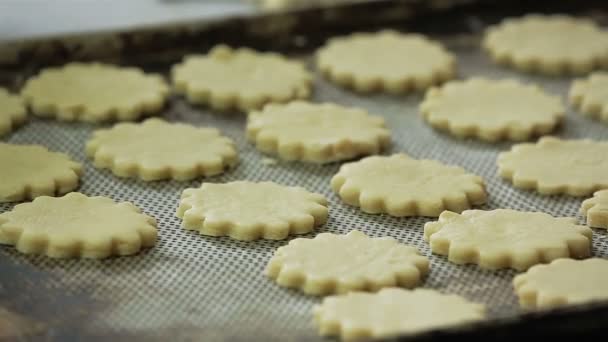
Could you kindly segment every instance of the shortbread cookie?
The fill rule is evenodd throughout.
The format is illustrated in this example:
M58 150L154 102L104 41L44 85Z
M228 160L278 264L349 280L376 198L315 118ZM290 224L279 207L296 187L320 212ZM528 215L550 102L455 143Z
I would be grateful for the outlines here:
M199 231L202 235L217 236L229 236L238 240L253 240L261 238L274 240L285 239L291 234L304 234L325 223L328 216L327 200L320 194L312 193L301 187L289 187L270 182L259 182L238 181L224 184L203 183L199 189L186 189L183 193L177 213L178 217L183 219L183 228Z
M472 303L457 295L448 295L429 289L408 290L393 288L386 288L376 293L352 292L345 295L325 297L320 305L316 305L313 309L314 320L319 329L320 334L324 336L338 336L345 341L374 338L373 339L419 333L425 331L455 326L485 319L485 307L481 304Z
M394 286L413 287L417 285L422 277L428 273L429 263L427 258L419 254L415 247L401 244L392 237L371 238L358 231L354 230L345 235L322 233L311 239L300 238L290 241L288 245L278 248L264 272L281 286L300 289L306 294L321 295L359 290L376 291L381 288Z
M341 167L339 172L331 179L331 187L340 197L347 204L360 207L365 213L387 213L393 216L438 216L443 210L450 210L458 212L486 202L486 195L484 183L481 177L468 173L462 168L454 166L448 166L433 160L416 160L404 154L397 154L390 156L374 156L365 158L360 161L346 164Z
M17 126L25 122L27 115L22 99L18 96L11 94L3 88L0 87L0 137L12 131Z
M597 190L608 188L608 142L588 140L563 140L552 137L544 137L534 144L529 143L514 145L510 152L503 152L499 154L497 161L500 176L512 182L515 187L525 189L532 189L542 194L566 194L574 196L581 196L588 195Z
M432 41L419 34L403 34L393 31L386 30L375 33L356 33L349 36L334 38L317 51L317 65L321 72L334 83L362 92L381 91L400 93L416 90L423 90L429 87L455 77L455 58L437 42Z
M513 283L521 306L528 309L543 308L551 308L574 304L608 300L608 259L591 258L584 260L560 259L554 261L547 265L537 265L531 268L526 273L515 276Z
M79 178L82 173L82 165L70 159L68 155L56 152L52 152L40 145L17 145L0 143L0 202L13 202L32 199L44 195L51 196L64 194L78 188Z
M587 217L587 225L591 227L608 229L608 190L603 190L601 191L595 192L593 197L583 201L581 208L581 213Z
M185 95L191 103L207 105L216 110L228 110L237 109L241 111L260 109L267 103L274 102L284 103L296 99L306 99L311 95L312 77L301 62L291 61L276 53L261 53L246 48L232 49L222 44L213 48L208 55L195 55L187 56L182 63L173 67L172 72L173 83L178 92Z
M42 254L54 258L68 258L72 257L91 258L104 258L113 255L129 255L137 253L141 248L153 246L156 242L157 234L156 221L151 217L141 213L139 209L129 202L116 203L112 199L104 197L88 197L80 193L71 193L59 198L45 196L36 198L33 202L18 205L11 211L0 214L0 243L14 245L18 251L27 254Z
M132 121L146 115L152 114L161 110L169 93L168 87L160 75L150 74L144 74L140 69L131 67L120 67L108 64L94 63L71 63L59 68L48 68L41 71L39 75L29 79L22 90L22 95L36 115L55 118L66 121L77 121L98 122L111 120Z
M576 219L565 217L556 218L544 213L536 212L524 212L507 209L498 209L493 211L468 210L460 214L448 211L443 212L439 217L439 221L426 223L424 227L424 237L434 253L448 256L449 261L459 264L472 263L488 269L509 268L524 270L536 264L566 257L579 258L590 256L592 232L588 227L577 225Z
M137 177L145 181L172 179L183 181L203 176L211 176L223 173L226 169L234 166L237 162L237 154L233 141L226 137L222 136L218 130L213 128L199 127L178 123L169 123L160 119L153 118L140 123L120 123L109 129L101 129L94 132L93 137L86 143L86 153L93 160L95 167L109 169L116 175L120 177Z
M452 81L447 83L440 88L432 88L427 92L424 100L420 106L420 111L425 120L433 127L450 133L460 138L474 137L487 141L497 141L502 139L519 140L526 140L532 137L549 133L558 125L564 116L565 109L558 97L547 94L540 87L533 85L526 85L513 80L492 80L480 78L475 78L464 81Z
M519 18L510 18L505 20L497 26L491 27L486 31L482 44L495 62L521 70L554 75L565 74L580 74L587 73L594 69L608 65L608 34L591 20L560 15L529 15Z
M586 79L575 80L572 84L569 94L570 102L583 114L592 118L601 120L608 123L608 72L596 72Z

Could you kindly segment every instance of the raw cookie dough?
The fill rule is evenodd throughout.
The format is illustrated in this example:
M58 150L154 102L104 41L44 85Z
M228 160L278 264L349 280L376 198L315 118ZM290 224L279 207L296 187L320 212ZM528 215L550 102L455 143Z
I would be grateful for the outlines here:
M113 255L128 255L137 253L142 247L150 247L154 245L157 237L156 222L152 217L142 214L138 208L129 202L115 203L111 198L101 197L88 197L80 193L70 193L62 197L58 198L44 196L36 198L33 202L18 205L11 211L0 214L0 244L14 245L19 252L27 254L42 254L54 258L68 258L72 257L91 258L103 258Z
M595 192L593 197L585 200L582 204L581 209L581 213L587 217L587 225L591 227L608 229L608 190L604 190Z
M174 66L172 70L172 79L177 92L185 95L191 103L207 105L216 110L226 110L237 109L241 111L246 111L262 108L266 103L275 102L284 103L296 99L306 99L311 95L312 77L301 62L291 61L276 53L262 53L246 48L235 49L222 45L217 45L206 55L187 55L182 63Z
M418 34L404 34L393 31L387 30L374 33L357 33L347 36L330 39L327 44L319 49L317 53L317 65L321 72L331 81L344 87L351 88L359 92L384 91L395 93L402 93L414 90L423 90L435 84L441 83L455 76L455 58L442 45Z
M183 227L190 230L198 230L202 235L217 236L229 236L238 240L253 240L261 238L274 240L285 239L291 234L304 234L325 223L328 215L327 200L320 194L312 193L301 187L289 187L270 182L258 182L239 181L223 184L203 183L199 189L186 189L182 194L182 198L176 215L183 220Z
M340 197L347 204L360 207L365 213L387 213L393 216L438 216L443 210L461 211L486 202L486 195L484 183L481 177L468 173L461 167L445 165L437 161L431 160L416 160L405 154L395 154L391 156L374 156L365 158L359 161L342 165L339 172L331 179L331 187Z
M608 72L597 72L590 75L588 78L576 80L572 83L569 94L569 98L572 105L578 109L582 114L595 119L599 119L608 124Z
M0 87L0 137L9 133L17 126L26 121L27 113L22 100L19 96L10 94L6 89Z
M527 143L514 145L510 151L500 153L497 160L499 175L512 182L515 187L525 189L531 189L545 195L560 194L566 194L574 196L581 196L588 195L597 190L608 188L608 141L578 140L563 140L552 137L543 137L536 144Z
M536 264L566 257L579 258L590 256L592 232L588 227L577 225L576 219L565 217L556 218L544 213L536 212L524 212L507 209L498 209L489 211L475 210L468 210L458 214L447 210L439 216L439 221L426 223L424 227L424 240L429 242L433 253L448 256L448 260L457 264L473 263L488 269L511 268L523 271Z
M78 187L80 177L82 173L82 165L70 159L68 155L56 152L52 152L40 145L19 145L0 143L0 202L13 202L32 199L44 195L51 196L64 194Z
M29 79L22 90L21 94L30 106L34 114L45 117L53 117L65 121L76 121L99 122L111 120L130 121L136 120L142 116L152 114L161 110L169 93L168 87L160 75L150 74L144 74L140 69L132 67L120 67L112 65L99 63L71 63L59 68L54 67L43 69L39 75Z
M416 286L429 269L429 260L419 254L416 248L400 243L392 237L370 238L361 232L354 230L345 235L322 233L311 239L299 238L290 241L288 245L278 248L268 264L265 273L281 286L299 289L309 295L322 295L360 290L376 291L384 287L402 286L407 288Z
M181 181L189 180L202 176L211 176L223 173L226 169L234 166L237 162L237 153L232 140L221 135L217 128L197 127L180 123L169 123L160 119L153 118L140 123L120 123L109 129L102 129L95 131L92 137L86 144L86 153L93 160L95 167L109 169L116 175L120 177L137 177L145 181L150 181L166 179L173 179Z
M433 127L450 133L460 138L473 137L492 142L503 139L518 140L526 140L534 136L548 134L560 123L564 116L565 109L558 97L547 94L539 86L523 84L514 80L494 80L479 78L473 78L465 81L451 81L439 88L432 88L427 92L424 100L420 106L420 111L424 119Z
M277 104L269 104L261 111L254 111L249 114L246 130L248 140L255 144L256 148L262 152L277 155L282 159L322 163L350 159L360 156L379 153L390 145L390 133L385 127L385 123L382 117L369 115L366 111L358 108L345 107L330 103L318 104L300 101L296 101L285 105Z
M608 34L591 20L560 15L528 15L520 18L508 18L498 25L491 27L486 31L482 44L495 62L528 72L538 72L551 75L570 74L583 74L600 67L608 66Z
M438 329L481 320L485 318L485 307L481 304L472 303L457 295L448 295L429 289L422 289L408 290L393 288L386 288L376 293L352 292L345 295L325 297L320 305L316 305L313 309L314 320L319 329L320 334L324 336L339 336L343 341L384 338L399 335L414 334L429 330Z

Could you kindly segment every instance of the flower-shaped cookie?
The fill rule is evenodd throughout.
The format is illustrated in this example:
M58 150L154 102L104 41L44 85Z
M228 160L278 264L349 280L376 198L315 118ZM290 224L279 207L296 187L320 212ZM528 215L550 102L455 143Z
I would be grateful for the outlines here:
M103 258L113 255L128 255L137 253L142 247L150 247L154 245L157 237L156 222L152 217L142 214L138 208L129 202L116 203L107 197L88 197L80 193L71 193L59 198L43 196L36 198L33 202L18 205L11 211L0 214L0 243L14 245L18 251L27 254L42 254L55 258L81 257L86 258Z
M529 143L514 145L510 151L500 153L497 160L498 168L500 176L512 182L515 187L525 189L532 189L542 194L566 194L574 196L582 196L590 194L597 190L608 189L608 142L599 142L586 139L582 140L563 140L552 137L544 137L534 144Z
M498 25L490 28L486 32L482 44L495 62L521 70L554 75L563 74L580 74L587 73L596 68L608 65L608 34L591 20L560 15L528 15L520 18L508 18Z
M168 87L160 75L145 74L138 68L130 68L98 63L71 63L59 68L48 68L41 71L39 75L29 79L26 83L21 93L35 114L44 117L54 117L60 120L73 121L102 122L110 120L131 121L156 112L162 109L169 92Z
M448 260L458 264L473 263L485 268L495 269L502 268L512 268L523 271L536 264L566 257L579 258L590 256L592 232L588 227L577 225L576 219L564 217L556 218L544 213L536 212L524 212L507 209L498 209L493 211L468 210L460 214L448 211L443 212L439 217L439 221L426 223L424 229L424 240L430 243L433 253L448 256Z
M356 33L349 36L334 38L317 51L317 64L322 73L333 82L345 87L354 89L361 92L382 91L401 93L416 90L421 90L455 77L455 58L438 43L417 34L403 34L388 30L375 33Z
M458 212L469 208L473 205L479 205L486 202L486 194L483 181L481 177L468 173L462 168L454 166L448 166L433 160L416 160L404 154L396 154L391 156L374 156L365 158L360 161L346 164L341 167L339 172L331 179L331 187L340 197L347 204L360 207L365 213L387 213L393 216L438 216L443 210L450 210Z
M186 189L183 193L177 212L177 216L183 219L183 227L190 230L198 230L202 235L217 236L229 236L238 240L254 240L260 238L277 240L286 238L291 234L304 234L325 223L328 215L327 201L321 194L308 192L305 188L282 186L272 182L263 182L257 183L245 181L239 181L223 184L203 183L199 189Z
M27 113L22 100L19 96L13 95L8 92L4 88L0 88L0 137L12 131L12 129L26 121Z
M608 123L608 73L604 72L597 72L592 74L586 79L575 80L572 84L569 94L570 102L583 114L590 117L601 120Z
M320 305L316 305L313 309L314 320L319 329L320 334L324 336L339 336L344 341L374 338L373 339L420 333L424 331L456 326L484 319L485 315L485 307L481 304L472 303L457 295L448 295L429 289L421 289L409 290L393 288L381 289L378 293L352 292L344 295L325 297Z
M44 195L51 196L64 194L78 187L79 178L82 173L82 165L70 159L68 155L56 152L52 152L40 145L16 145L0 143L0 202L14 202L33 198Z
M362 155L377 154L390 145L390 133L385 127L384 119L377 116L371 116L363 109L344 107L330 103L318 104L296 101L285 105L277 104L269 104L261 111L254 111L249 114L246 130L248 140L254 143L259 150L265 153L274 154L285 160L298 160L319 163L323 163L354 158Z
M522 84L514 80L493 80L478 78L474 78L464 81L451 81L439 88L432 88L427 92L424 100L420 106L420 111L424 119L432 126L461 138L474 137L487 141L495 141L503 139L518 140L526 140L533 136L546 134L552 131L563 118L565 109L558 97L549 95L542 91L538 86Z
M312 77L301 62L291 61L276 53L260 53L246 48L232 49L222 44L213 48L208 55L197 55L187 56L182 63L174 66L172 70L172 77L175 88L179 93L184 94L189 101L196 104L203 104L217 110L226 110L237 109L241 111L245 111L262 108L266 103L275 102L283 103L296 99L306 99L311 95Z
M322 233L311 239L300 238L290 241L288 245L278 248L268 264L265 273L281 286L300 289L306 294L322 295L360 290L376 291L381 288L394 286L413 287L417 285L422 277L428 273L429 263L427 258L419 254L415 247L401 244L392 237L371 238L355 230L345 235Z
M153 118L140 123L120 123L109 129L102 129L95 131L92 138L87 142L86 153L93 160L96 167L109 169L116 175L120 177L137 177L145 181L149 181L165 179L188 180L203 176L210 176L220 174L237 163L237 154L233 142L229 138L222 136L218 130L213 128L199 127L178 123L169 123L157 118Z
M593 197L583 201L580 212L587 216L587 225L591 227L598 228L603 228L608 229L608 190L603 190L601 191L595 192Z

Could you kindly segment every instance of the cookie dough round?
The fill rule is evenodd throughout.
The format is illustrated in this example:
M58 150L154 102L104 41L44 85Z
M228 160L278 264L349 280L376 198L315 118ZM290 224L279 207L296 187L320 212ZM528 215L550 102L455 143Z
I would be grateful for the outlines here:
M265 104L273 102L284 103L296 99L306 99L311 95L312 77L301 62L291 61L276 53L261 53L247 48L233 49L223 45L215 46L207 55L196 55L186 56L182 63L174 66L172 70L173 83L177 91L185 96L191 103L207 105L216 110L228 110L237 109L241 111L247 111L255 109L261 109Z
M233 141L226 137L222 136L218 130L213 128L199 127L178 123L170 123L157 118L152 118L140 123L120 123L109 129L101 129L94 132L92 138L86 143L86 153L93 161L96 168L109 169L118 177L137 177L145 181L151 181L169 179L184 181L203 176L211 176L220 174L237 163L237 154Z
M328 43L317 51L317 65L321 72L331 81L344 87L351 88L359 92L384 91L395 93L402 93L414 90L423 90L431 86L453 78L456 72L454 56L438 43L430 40L420 34L404 34L387 30L374 33L357 33L347 36L330 39Z
M136 120L143 116L155 113L162 109L169 93L168 87L160 75L142 73L140 69L132 67L121 67L113 65L98 63L71 63L59 68L53 67L44 69L36 76L29 79L23 87L21 94L36 115L44 117L52 117L65 121L75 121L98 122L113 120L124 121L131 121Z
M580 212L584 215L586 215L587 225L594 228L601 228L608 229L608 190L600 190L602 191L595 192L593 197L585 200L582 204Z
M569 94L569 99L573 106L579 110L582 114L595 119L599 119L608 124L608 72L597 72L592 74L586 79L575 80L572 84Z
M424 100L420 106L420 111L424 119L433 127L448 132L457 137L462 138L472 137L492 142L504 139L515 140L526 140L534 136L548 134L560 123L564 116L565 109L558 97L547 94L540 87L533 85L526 85L514 80L494 80L479 78L474 78L464 81L451 81L438 88L432 88L427 92Z
M0 137L9 133L16 127L26 121L27 116L27 112L22 100L19 96L11 94L5 89L0 87Z

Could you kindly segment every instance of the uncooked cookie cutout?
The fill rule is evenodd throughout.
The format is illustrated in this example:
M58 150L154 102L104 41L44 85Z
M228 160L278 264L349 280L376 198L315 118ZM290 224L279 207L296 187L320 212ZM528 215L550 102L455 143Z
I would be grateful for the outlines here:
M14 202L33 199L39 196L47 196L62 195L71 191L78 187L79 179L82 174L82 165L70 159L68 155L57 152L52 152L40 145L19 145L0 143L0 202Z
M559 307L568 305L604 301L608 299L608 260L597 258L591 258L586 260L558 259L547 265L537 265L529 269L526 273L518 275L512 281L521 306L527 309L542 309Z
M395 154L391 156L374 156L365 158L357 162L344 164L339 171L331 180L331 186L344 202L350 205L360 207L362 211L373 214L382 213L387 213L392 216L430 216L435 217L445 210L449 210L458 212L485 203L487 198L483 178L466 172L463 168L455 166L449 166L433 160L416 160L405 154Z
M140 69L132 67L121 67L113 65L98 63L71 63L59 68L54 67L43 69L40 74L29 79L24 86L21 93L35 115L46 117L51 117L64 121L75 121L100 122L113 120L120 121L131 121L136 120L143 116L153 114L161 110L169 93L169 88L160 75L143 73Z
M401 286L410 288L416 286L429 271L429 262L427 258L419 254L416 248L400 243L392 237L370 238L361 232L354 230L345 235L322 233L311 239L299 238L290 241L288 245L278 248L268 264L265 273L280 286L298 289L309 295L323 295L361 290L376 291L385 287Z
M314 320L322 336L338 336L344 341L375 339L415 334L430 330L457 326L485 319L485 305L470 302L460 296L443 294L432 289L421 289L409 290L393 288L381 289L378 293L352 292L345 295L325 297L322 303L313 307L313 314Z
M438 88L432 88L427 91L424 101L420 105L420 113L428 123L435 128L449 133L460 138L474 137L486 141L493 142L505 139L520 141L536 136L547 134L554 130L564 117L565 108L558 97L549 95L536 85L528 85L512 80L494 80L479 78L473 78L465 81L451 81Z
M213 236L229 236L234 239L250 241L261 238L275 240L284 239L293 234L302 234L310 232L317 226L323 225L327 220L328 215L327 200L320 194L312 193L301 187L292 187L284 186L271 182L258 182L239 181L223 184L203 183L199 189L186 189L183 193L176 215L183 220L182 225L185 229L195 230L204 235Z
M418 34L404 34L393 31L387 30L374 33L357 33L347 36L330 39L327 44L317 51L317 65L321 72L331 81L341 86L361 92L384 91L394 93L402 93L418 90L423 90L433 85L441 83L454 77L456 73L455 57L440 44Z
M572 83L569 94L570 103L575 107L584 115L608 123L608 72L597 72L590 75L588 78L576 80Z
M0 87L0 137L9 133L15 128L25 122L27 117L27 112L22 99L19 96L11 94L5 89Z
M152 181L170 179L185 181L204 176L206 177L220 174L237 164L237 154L233 141L226 137L222 136L216 128L198 127L180 123L170 123L154 117L141 123L120 123L109 129L101 129L94 132L92 138L86 143L86 153L93 161L96 168L109 169L118 177L136 177L146 181Z
M575 218L564 217L556 218L544 213L536 212L525 212L507 209L498 209L489 211L475 210L468 210L459 214L448 211L442 213L437 222L426 223L424 227L424 239L429 243L433 253L447 256L449 261L458 264L472 263L488 269L513 268L519 270L525 270L536 264L549 262L558 258L581 258L590 256L592 232L588 227L577 225Z
M525 72L537 72L551 75L574 74L585 74L597 68L608 66L608 34L591 20L560 15L528 15L520 18L509 18L497 25L486 30L482 45L496 63L512 67Z
M262 53L246 48L233 49L224 45L217 45L206 55L194 55L186 56L183 62L174 66L172 70L173 84L177 91L185 96L189 102L197 104L207 105L213 109L223 111L236 109L242 111L261 109L265 104L273 102L284 103L292 100L309 98L311 94L312 82L312 77L301 62L289 60L277 53Z
M41 254L54 258L104 258L113 255L129 255L137 253L141 248L151 247L156 243L157 235L156 222L154 218L141 213L139 209L129 202L116 203L112 199L104 197L88 197L80 193L70 193L59 198L42 196L29 203L19 204L11 211L0 214L0 244L14 245L19 252L27 254Z
M282 159L292 161L296 160L317 163L325 163L351 159L360 156L380 153L390 145L390 134L382 117L369 115L365 110L328 103L318 104L300 101L295 101L288 104L269 104L261 111L254 111L249 114L246 129L247 138L262 152L278 156Z
M514 145L510 151L500 153L497 160L498 170L501 177L510 181L517 188L534 190L543 195L565 194L573 196L583 196L591 194L597 190L608 188L608 141L595 141L587 139L575 140L563 140L552 137L543 137L536 144L528 143Z
M608 190L603 190L601 191L595 192L593 197L583 201L580 212L584 215L586 215L587 225L594 228L601 228L608 229Z

